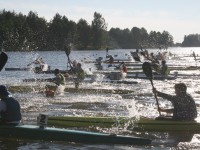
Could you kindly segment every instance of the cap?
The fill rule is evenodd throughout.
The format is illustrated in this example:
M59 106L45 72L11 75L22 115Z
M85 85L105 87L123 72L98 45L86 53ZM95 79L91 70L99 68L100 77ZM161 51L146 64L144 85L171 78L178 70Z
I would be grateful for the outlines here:
M8 96L10 94L7 89L6 86L2 85L0 85L0 95L4 96Z

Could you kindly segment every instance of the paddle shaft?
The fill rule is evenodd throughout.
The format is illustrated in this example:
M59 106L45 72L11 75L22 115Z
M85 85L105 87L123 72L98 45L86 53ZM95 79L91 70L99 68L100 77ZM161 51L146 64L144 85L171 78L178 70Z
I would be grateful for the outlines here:
M35 62L40 58L40 55L37 59L27 65L28 66L29 66Z
M158 110L160 117L161 115L161 113L159 107L160 109L159 105L157 95L158 94L154 93L154 96L156 100ZM153 81L154 80L150 79L151 84L153 89L154 89Z

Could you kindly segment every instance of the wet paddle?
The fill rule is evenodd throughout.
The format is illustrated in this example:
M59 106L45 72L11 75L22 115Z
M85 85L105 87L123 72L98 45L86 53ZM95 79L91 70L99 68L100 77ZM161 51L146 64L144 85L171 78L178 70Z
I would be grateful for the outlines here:
M151 65L149 62L144 62L142 66L143 71L147 77L148 77L151 83L153 90L154 88L153 81L153 77ZM156 101L158 109L160 108L159 105L158 101L157 96L158 95L154 94ZM160 111L159 110L159 115L161 115Z
M6 63L8 59L8 58L7 54L5 52L1 52L0 57L0 72L2 70Z
M27 65L27 67L36 62L40 59L40 55L37 59Z
M71 62L69 56L71 52L71 47L68 45L64 47L66 55L67 55L68 61L69 64L71 69L73 70L73 68L71 64Z

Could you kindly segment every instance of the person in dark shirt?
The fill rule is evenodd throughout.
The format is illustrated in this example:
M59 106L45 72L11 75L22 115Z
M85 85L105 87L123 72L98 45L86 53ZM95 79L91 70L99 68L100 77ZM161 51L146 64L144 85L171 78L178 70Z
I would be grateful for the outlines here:
M85 77L85 73L83 69L82 70L82 66L81 63L78 63L75 71L75 76L74 80L75 84L75 88L78 89L79 87L80 82L82 82L83 81Z
M0 99L1 97L0 106L0 124L9 125L18 125L20 122L22 118L21 114L21 110L19 102L12 97L8 91L6 87L7 86L1 85L0 86Z
M193 98L186 92L187 90L187 86L183 83L177 83L179 84L175 84L175 96L160 92L155 89L157 88L153 88L153 92L157 94L157 96L164 98L170 101L171 101L172 104L174 108L172 109L164 109L158 108L158 111L162 112L171 113L173 114L172 119L177 120L186 120L190 121L195 119L197 116L197 111L195 102Z

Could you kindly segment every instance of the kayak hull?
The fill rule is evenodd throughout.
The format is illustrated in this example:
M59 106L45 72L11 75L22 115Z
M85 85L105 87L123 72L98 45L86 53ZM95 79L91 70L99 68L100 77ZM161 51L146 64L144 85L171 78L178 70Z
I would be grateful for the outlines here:
M43 128L38 127L40 126L32 125L20 125L18 126L0 126L0 137L7 138L11 138L35 140L54 141L61 141L74 142L81 143L102 144L120 144L141 145L147 145L151 143L151 140L144 138L127 136L117 135L113 135L101 133L90 132L74 130L70 130L58 128L49 128L51 127Z
M102 93L106 94L110 93L117 94L129 94L134 92L134 91L123 89L125 90L117 89L102 89L86 88L78 88L80 89L72 88L68 88L66 87L64 91L66 92L77 93ZM38 92L36 91L40 92L44 92L44 87L38 86L9 86L8 89L9 91L14 93L15 92ZM48 86L55 90L56 88L56 86Z
M52 125L56 126L65 127L90 127L94 126L97 127L109 128L118 126L128 126L129 129L136 131L160 132L187 132L200 133L200 123L195 121L182 121L164 120L157 120L152 118L148 118L142 117L138 119L137 118L133 118L117 117L118 118L112 117L76 117L70 116L60 117L52 116L48 118L48 125L52 126Z

